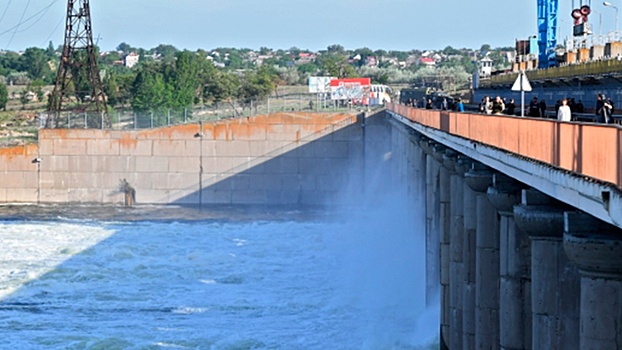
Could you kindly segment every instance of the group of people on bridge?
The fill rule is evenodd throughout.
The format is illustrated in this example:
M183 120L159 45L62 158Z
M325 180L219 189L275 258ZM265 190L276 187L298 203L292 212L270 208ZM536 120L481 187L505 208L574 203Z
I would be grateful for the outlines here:
M614 104L612 100L599 92L593 114L589 114L593 111L586 111L583 102L570 97L555 101L554 109L548 107L545 100L537 97L533 97L529 104L525 106L525 115L534 118L547 118L556 119L560 121L593 121L597 123L603 123L610 124L614 122L613 114L614 110ZM479 112L483 114L498 115L521 115L520 111L521 105L517 106L513 98L507 99L498 95L495 97L485 96L477 106ZM446 97L433 99L427 97L420 100L414 99L410 99L404 103L409 107L464 112L465 106L460 98L456 99Z

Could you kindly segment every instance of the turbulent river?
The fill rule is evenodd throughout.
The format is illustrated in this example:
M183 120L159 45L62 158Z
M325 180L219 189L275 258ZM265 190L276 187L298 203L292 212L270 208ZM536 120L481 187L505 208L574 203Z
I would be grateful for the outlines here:
M365 212L347 211L341 213L312 210L228 208L197 209L173 207L107 208L0 207L0 336L3 349L402 349L427 349L438 345L438 304L426 310L424 303L424 244L419 230L400 215L378 217Z

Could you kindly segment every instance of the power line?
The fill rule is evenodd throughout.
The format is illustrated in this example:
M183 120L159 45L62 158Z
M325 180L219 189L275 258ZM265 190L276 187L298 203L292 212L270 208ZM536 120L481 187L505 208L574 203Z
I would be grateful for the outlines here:
M24 11L23 11L17 26L15 27L15 31L14 31L8 44L7 45L7 50L8 48L12 42L17 32L17 30L19 27L23 22L22 22L28 8L31 0L28 0L26 5Z
M50 33L50 34L45 41L40 45L43 47L47 44L60 26L65 20L64 18L61 18L58 22L56 26L54 28Z
M0 18L0 23L2 23L2 21L4 18L12 2L12 0L9 0L1 17Z
M29 0L20 20L17 24L1 32L0 31L0 36L4 35L12 31L13 31L12 38L7 46L9 46L13 39L13 38L17 32L22 32L29 29L41 20L44 16L54 4L58 2L58 0L54 0L48 5L25 19L23 18L30 2ZM41 15L33 24L26 28L20 31L17 30L19 27L28 22L40 15ZM59 25L54 29L56 30ZM8 8L7 6L5 13ZM61 21L62 23L62 18Z
M31 25L25 28L18 31L18 33L20 33L28 30L38 23L45 15L48 12L52 5L58 1L56 0L55 0L47 6L30 17L26 19L23 23L25 23L39 14L41 14Z

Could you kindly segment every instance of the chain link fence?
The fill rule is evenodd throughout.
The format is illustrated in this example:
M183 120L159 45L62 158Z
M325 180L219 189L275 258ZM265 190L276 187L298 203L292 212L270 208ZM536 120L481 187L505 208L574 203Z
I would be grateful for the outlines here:
M110 114L87 112L65 112L58 114L44 112L39 114L39 128L92 128L121 130L146 129L188 123L262 115L278 112L338 112L351 111L361 107L348 104L341 101L332 101L324 96L304 94L283 96L279 98L270 98L260 102L252 101L243 105L237 102L195 106L191 109L165 109L139 112L124 110L116 110Z
M29 127L12 127L10 132L4 134L0 133L0 147L8 147L36 142L39 128L86 128L124 130L134 130L154 128L189 123L194 123L267 114L279 112L307 112L311 113L348 112L362 111L368 107L349 104L347 101L332 101L327 95L305 94L289 94L271 98L259 102L253 101L242 105L238 102L201 105L185 109L168 109L138 112L127 110L116 110L108 114L89 112L63 112L59 114L46 112L39 112L29 123Z

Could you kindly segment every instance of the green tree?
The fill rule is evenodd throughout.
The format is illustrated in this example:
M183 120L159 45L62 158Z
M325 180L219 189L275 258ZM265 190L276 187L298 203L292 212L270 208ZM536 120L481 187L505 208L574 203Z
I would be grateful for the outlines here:
M346 53L346 52L343 46L336 44L335 44L327 47L327 49L328 53L341 55L345 55Z
M8 100L8 90L6 85L4 84L0 84L0 107L1 109L6 111L6 107Z
M241 83L238 77L234 74L230 72L220 71L218 70L213 72L213 73L208 79L203 92L204 99L210 102L216 102L214 103L225 102L231 104L237 99Z
M456 49L455 49L451 46L446 46L441 52L446 55L456 55L460 54L460 51Z
M365 48L356 49L354 52L354 56L358 55L360 56L360 60L358 60L357 64L359 67L365 65L366 61L369 56L374 56L374 52L370 49L365 47Z
M85 101L92 92L93 88L91 83L90 72L87 65L73 65L71 68L72 81L70 86L68 90L73 92L79 101ZM82 51L77 51L73 54L77 57L73 59L81 62L86 62L88 61L86 52Z
M378 57L378 59L388 56L388 53L384 50L381 49L374 51L374 55Z
M14 73L21 70L21 66L20 57L17 53L13 52L6 52L0 56L0 75L7 76L11 73Z
M304 74L311 75L315 74L319 71L319 67L315 63L309 62L297 66L297 69L300 74Z
M162 60L166 62L171 62L175 59L176 55L179 50L175 47L171 45L160 44L154 49L154 53L160 55Z
M21 90L20 101L22 105L22 109L25 109L25 107L30 101L28 97L28 90L26 89Z
M132 108L137 111L160 110L167 108L170 104L171 89L166 83L163 75L156 65L144 65L139 71L132 85L132 90L133 98L131 102Z
M112 72L108 72L107 77L103 82L104 93L107 97L107 104L113 107L119 104L121 100L120 95L119 86L117 82L117 78L116 74Z
M180 108L190 107L194 103L197 90L199 90L201 83L199 56L197 54L187 51L177 52L174 70L171 81L168 82L172 87L172 103L171 107Z
M255 71L247 72L242 82L240 89L239 98L245 105L249 105L253 101L262 101L266 99L274 89L276 85L273 81L276 79L273 73L267 67L263 66Z
M55 58L56 56L56 51L52 42L53 41L49 41L48 47L46 51L46 53L48 57L50 60Z
M40 79L47 83L51 83L53 80L53 73L50 67L48 55L47 55L45 50L39 48L31 47L26 50L20 59L21 63L22 71L26 71L31 79Z
M117 51L120 51L127 54L135 50L135 49L128 44L124 42L121 42L116 48Z
M33 80L27 85L26 90L35 93L36 96L39 101L43 101L44 97L44 93L43 88L45 84L42 80L36 79L37 80Z
M317 62L321 69L321 74L334 77L341 78L352 77L356 77L357 75L356 71L352 65L350 65L346 56L335 54L329 54L320 56Z
M102 65L107 65L111 66L115 64L115 62L122 61L122 58L118 51L111 51L113 52L109 52L102 57L100 58L99 63Z

